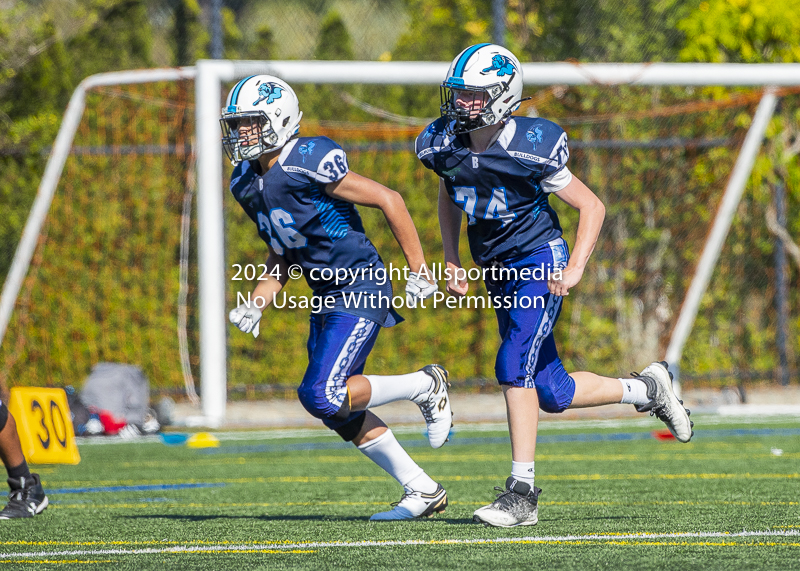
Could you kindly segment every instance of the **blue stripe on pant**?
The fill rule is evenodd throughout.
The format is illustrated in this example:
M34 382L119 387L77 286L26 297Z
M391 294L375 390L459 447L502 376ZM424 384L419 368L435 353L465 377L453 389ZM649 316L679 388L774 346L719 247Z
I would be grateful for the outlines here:
M562 298L549 293L547 286L547 269L566 266L568 255L565 242L560 238L538 248L523 260L504 267L518 270L518 275L509 279L485 281L490 296L508 296L517 298L517 307L495 309L502 341L494 368L499 384L519 387L536 388L541 409L547 412L561 412L571 404L575 390L574 380L568 375L558 355L553 335L553 329L561 311ZM538 269L545 267L544 280L520 279L519 273L522 268ZM530 299L530 308L520 307L520 301L526 297Z
M297 391L300 401L309 413L318 418L330 429L336 429L363 415L364 411L352 412L347 419L333 419L347 397L346 381L349 377L362 373L367 358L374 344L380 329L378 324L367 319L340 312L323 314L311 314L310 329L307 346L309 358L309 364L302 382Z

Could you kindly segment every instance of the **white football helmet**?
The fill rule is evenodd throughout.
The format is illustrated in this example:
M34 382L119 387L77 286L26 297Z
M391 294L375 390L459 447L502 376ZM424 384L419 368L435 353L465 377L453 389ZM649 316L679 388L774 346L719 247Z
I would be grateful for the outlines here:
M302 116L296 94L287 83L273 76L267 75L255 75L242 80L236 84L229 94L221 115L222 137L223 148L233 164L237 164L245 160L253 160L266 153L284 146L299 129L299 123Z
M461 52L452 62L445 81L441 86L441 114L451 121L450 128L457 134L464 133L499 123L517 109L522 99L523 78L520 64L516 56L502 46L486 43L472 46Z

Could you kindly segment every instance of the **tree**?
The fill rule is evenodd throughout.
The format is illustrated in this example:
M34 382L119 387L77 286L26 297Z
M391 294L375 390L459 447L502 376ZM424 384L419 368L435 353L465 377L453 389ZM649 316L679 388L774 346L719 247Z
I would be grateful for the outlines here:
M240 59L246 47L243 35L236 23L235 13L230 8L226 7L221 10L224 52L223 57L227 59Z
M800 3L777 0L708 0L702 2L696 10L678 23L678 28L686 34L686 41L679 57L684 61L746 63L785 62L800 62L800 45L797 40L800 29Z
M352 45L352 40L340 15L334 11L330 11L322 21L314 54L315 59L326 60L354 60L354 53Z
M262 25L256 32L256 39L246 48L245 55L248 59L267 60L277 59L277 47L272 28L267 25Z
M392 55L393 60L415 60L450 61L461 51L470 45L491 40L491 0L407 0L408 12L412 17L408 32L401 37Z
M172 31L170 38L174 52L175 66L193 65L196 60L209 56L207 47L210 40L208 32L201 22L202 12L197 0L178 0L172 16Z
M101 72L152 67L152 32L145 0L106 0L105 4L98 14L99 19L96 25L89 29L86 33L75 36L67 44L67 49L74 55L72 63L72 77L76 84L89 75Z
M85 0L65 7L56 3L43 13L41 7L20 4L8 12L0 11L0 59L3 63L0 84L0 168L4 175L0 182L0 278L4 279L44 167L47 148L52 145L69 98L79 82L88 76L99 72L151 66L151 30L144 0ZM47 13L57 13L59 17L48 17Z

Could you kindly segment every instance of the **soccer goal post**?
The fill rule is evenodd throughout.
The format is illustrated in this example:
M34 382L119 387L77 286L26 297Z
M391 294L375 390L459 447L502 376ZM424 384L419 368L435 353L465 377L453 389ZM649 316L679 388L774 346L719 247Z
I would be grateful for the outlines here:
M224 421L229 371L226 308L227 277L225 239L223 160L218 120L226 85L249 75L264 73L275 75L292 84L440 85L449 64L445 62L334 62L201 60L193 67L170 70L156 70L102 74L87 78L73 95L40 184L36 198L3 289L0 305L0 344L5 343L6 332L25 276L28 272L49 209L81 118L86 92L94 87L195 78L195 145L197 181L198 346L203 423L215 427ZM748 86L765 88L731 169L715 215L701 249L702 253L684 295L666 353L678 381L677 368L703 296L776 105L779 88L800 86L800 64L595 64L543 63L522 65L526 86L661 86ZM631 145L626 141L611 140L600 142L579 141L576 146L623 149ZM705 143L690 140L693 149L702 148ZM680 144L665 139L658 144L666 146ZM647 148L647 141L635 148Z

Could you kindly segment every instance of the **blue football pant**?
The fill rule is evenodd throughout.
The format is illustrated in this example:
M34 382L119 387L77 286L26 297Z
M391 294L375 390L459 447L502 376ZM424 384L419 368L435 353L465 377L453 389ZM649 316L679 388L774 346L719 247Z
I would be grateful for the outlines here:
M310 321L310 331L307 345L309 360L309 364L298 392L299 399L309 413L322 420L327 427L334 430L354 421L366 413L363 411L352 412L344 418L338 415L348 397L346 381L350 376L362 374L368 356L374 345L381 327L371 320L341 312L334 312L325 314L312 314Z
M494 367L499 384L518 387L536 388L541 409L547 412L561 412L571 404L575 391L575 384L564 368L558 354L553 335L553 329L559 317L563 298L550 294L547 288L547 271L565 267L569 258L567 247L563 239L559 238L538 248L528 257L510 264L504 264L505 268L517 270L517 276L506 274L496 281L486 279L488 293L493 297L499 296L516 298L516 307L495 309L500 335L502 340ZM542 279L523 279L518 275L523 267L544 274Z

